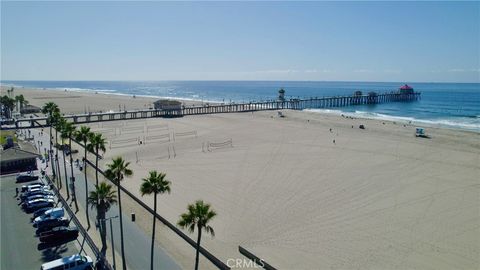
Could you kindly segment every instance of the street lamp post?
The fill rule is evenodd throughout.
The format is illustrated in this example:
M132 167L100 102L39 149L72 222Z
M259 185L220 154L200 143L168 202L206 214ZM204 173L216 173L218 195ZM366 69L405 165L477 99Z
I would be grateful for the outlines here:
M113 230L112 219L120 217L118 215L107 218L103 219L99 219L99 220L103 220L105 221L109 220L110 224L111 237L112 249L113 267L114 270L116 269L115 254L114 247L114 243ZM105 229L104 227L103 229Z

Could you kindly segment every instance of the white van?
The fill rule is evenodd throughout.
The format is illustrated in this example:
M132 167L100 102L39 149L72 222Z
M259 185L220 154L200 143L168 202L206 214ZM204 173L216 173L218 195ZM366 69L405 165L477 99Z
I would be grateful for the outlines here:
M64 217L64 209L60 207L61 208L55 208L48 210L42 215L34 219L33 223L36 224L39 222L49 219L55 219L59 218Z
M88 256L83 256L79 254L75 255L73 255L69 257L66 257L52 261L42 264L40 270L78 270L93 269L93 263L92 259Z

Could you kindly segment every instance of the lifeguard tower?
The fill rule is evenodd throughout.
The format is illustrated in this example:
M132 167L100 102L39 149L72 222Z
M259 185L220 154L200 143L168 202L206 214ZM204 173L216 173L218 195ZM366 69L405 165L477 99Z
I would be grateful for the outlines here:
M424 128L416 127L415 136L416 137L429 138L426 134Z

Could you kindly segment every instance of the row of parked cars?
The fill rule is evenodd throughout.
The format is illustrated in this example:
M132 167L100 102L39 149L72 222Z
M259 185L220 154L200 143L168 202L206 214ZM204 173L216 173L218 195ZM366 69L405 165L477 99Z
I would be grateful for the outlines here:
M61 245L76 240L79 234L79 230L75 227L69 227L70 220L65 214L65 209L61 207L55 207L56 203L54 194L50 187L40 182L35 182L21 187L21 192L19 196L21 201L21 205L27 213L32 214L31 220L32 224L35 229L35 234L38 238L41 246L46 248ZM63 269L76 270L93 269L93 262L90 257L78 254L45 263L41 266L40 270L58 270Z

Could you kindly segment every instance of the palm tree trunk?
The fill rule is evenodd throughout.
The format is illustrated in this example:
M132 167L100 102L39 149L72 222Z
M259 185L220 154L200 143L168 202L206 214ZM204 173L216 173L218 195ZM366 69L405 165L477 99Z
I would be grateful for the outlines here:
M102 244L102 249L101 251L103 256L105 256L107 248L106 235L106 223L105 218L106 214L105 207L104 203L99 204L101 205L96 204L98 205L97 212L97 220L100 221L100 225L101 227L100 231Z
M56 160L56 165L58 176L58 185L60 191L62 188L62 182L60 168L58 156L58 130L59 129L55 128L55 140L56 156L55 154Z
M119 181L115 184L117 184L118 204L119 208L120 229L121 242L121 246L122 264L123 270L126 270L126 264L124 248L123 226L123 218L121 200L121 196L120 183Z
M199 251L200 247L201 237L202 228L200 226L196 226L198 227L198 235L196 251L196 255L195 270L198 270L199 262Z
M51 161L52 171L52 175L54 180L56 180L56 175L54 162L54 158L52 156L53 151L52 150L52 117L50 114L49 120L50 130L49 135L50 147L49 156Z
M60 166L58 156L58 151L57 149L56 160L56 165L59 185L59 190L61 190L63 188L61 174Z
M156 222L157 204L157 193L155 193L154 196L154 212L153 221L152 234L151 251L151 265L150 269L153 270L154 254L154 246L155 236Z
M70 196L70 194L68 184L68 177L66 164L66 160L64 148L63 141L62 143L63 147L62 148L62 152L64 164L65 181L66 187L67 196L67 200L69 200Z
M86 209L87 227L88 225L87 230L90 228L89 212L88 201L88 193L87 174L87 143L88 142L84 141L84 160L85 158L84 165L84 173L85 187L86 205Z
M96 159L95 168L96 182L96 186L98 186L98 160L99 159L98 156L98 150L99 150L97 146L96 148ZM98 204L98 198L97 200L97 206Z
M73 155L71 146L71 142L72 140L70 135L69 140L70 158L71 175L72 185L72 196L75 204L76 210L77 213L78 211L78 205L76 196L75 185L74 183L75 181L73 169Z
M98 147L96 147L96 161L95 166L96 166L95 170L96 180L96 185L98 185L98 163L99 155L98 157L99 151Z

